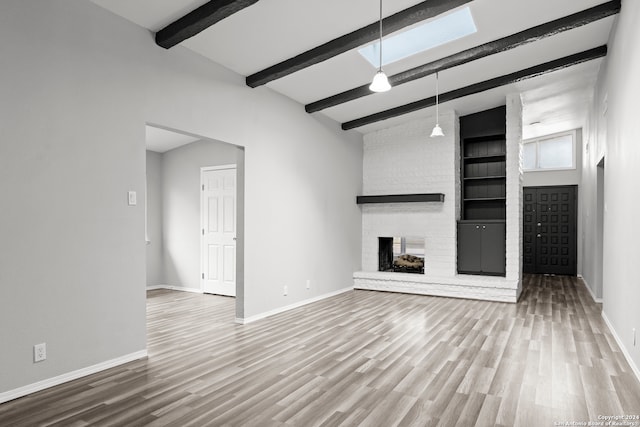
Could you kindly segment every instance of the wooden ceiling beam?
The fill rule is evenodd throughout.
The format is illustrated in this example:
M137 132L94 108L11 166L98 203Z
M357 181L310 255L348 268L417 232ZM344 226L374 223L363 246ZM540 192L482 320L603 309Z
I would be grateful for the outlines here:
M335 56L356 48L373 41L379 38L379 20L371 24L323 44L251 75L246 78L246 84L254 88L265 84L331 58ZM383 34L387 35L406 27L439 15L467 3L473 0L428 0L383 19Z
M546 74L595 59L606 56L608 46L604 45L599 47L561 58L519 71L477 83L439 95L439 104L460 98ZM343 123L342 129L347 130L356 128L409 113L436 105L434 96L407 104Z
M498 53L502 52L548 37L564 32L619 13L621 5L621 0L613 0L568 16L533 27L503 38L474 47L394 75L389 77L389 81L392 86L397 86L457 66ZM305 105L305 110L309 113L315 112L373 94L369 89L367 84Z
M212 0L208 2L170 24L156 33L155 38L156 44L167 49L172 47L189 38L194 36L207 28L237 12L258 2L260 0Z

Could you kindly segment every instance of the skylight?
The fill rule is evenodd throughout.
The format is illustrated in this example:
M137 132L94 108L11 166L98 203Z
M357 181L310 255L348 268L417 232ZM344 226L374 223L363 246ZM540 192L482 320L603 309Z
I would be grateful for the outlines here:
M470 9L466 7L455 12L425 23L411 29L389 37L383 40L383 66L413 55L450 42L477 32ZM379 64L379 41L357 50L361 55L377 68Z

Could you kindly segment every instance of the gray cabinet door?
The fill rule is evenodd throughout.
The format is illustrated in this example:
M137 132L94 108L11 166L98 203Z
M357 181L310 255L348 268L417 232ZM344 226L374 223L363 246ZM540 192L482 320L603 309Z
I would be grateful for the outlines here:
M506 235L505 224L481 224L482 234L481 265L482 273L505 274L505 263L506 255L505 251L506 241Z
M462 273L496 275L505 275L505 261L506 231L504 222L488 223L481 222L473 223L466 223L458 222L458 272Z
M482 248L481 235L481 229L479 224L458 223L458 272L481 272L481 252Z

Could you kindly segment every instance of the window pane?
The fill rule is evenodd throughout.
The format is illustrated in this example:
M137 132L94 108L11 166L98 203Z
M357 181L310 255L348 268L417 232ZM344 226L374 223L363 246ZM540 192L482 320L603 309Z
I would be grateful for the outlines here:
M406 31L393 34L383 40L384 45L383 56L383 66L392 63L413 55L453 41L477 32L475 24L469 6L449 14L444 14ZM379 48L381 42L377 41L360 49L357 51L375 67L379 67Z
M573 168L573 146L572 135L564 135L555 138L539 141L539 162L538 167L541 169L568 168Z
M536 143L528 143L523 145L523 169L525 170L536 169Z

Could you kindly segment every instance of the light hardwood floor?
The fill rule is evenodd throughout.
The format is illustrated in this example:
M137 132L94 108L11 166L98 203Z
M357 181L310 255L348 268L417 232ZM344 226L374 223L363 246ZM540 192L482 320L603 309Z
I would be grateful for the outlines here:
M234 301L229 298L161 290L148 292L149 357L0 405L0 426L96 426L361 426L552 426L556 423L598 421L598 416L631 414L640 416L640 386L601 317L600 310L581 283L569 277L526 276L524 292L518 305L356 290L247 325L234 324Z

